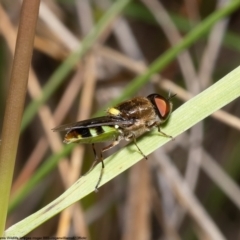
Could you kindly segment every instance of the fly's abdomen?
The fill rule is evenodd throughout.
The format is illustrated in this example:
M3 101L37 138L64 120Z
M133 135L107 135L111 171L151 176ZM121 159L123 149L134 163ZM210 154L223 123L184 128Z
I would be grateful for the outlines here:
M114 141L121 135L121 131L113 126L98 126L96 127L82 128L70 130L65 136L64 141L67 144L75 142L76 143L85 143L89 144L93 143L109 141Z

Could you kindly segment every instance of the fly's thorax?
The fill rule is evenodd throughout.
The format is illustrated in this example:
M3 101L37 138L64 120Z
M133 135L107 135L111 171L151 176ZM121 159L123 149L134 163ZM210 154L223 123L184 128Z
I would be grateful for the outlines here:
M107 110L107 114L111 116L120 117L124 119L143 119L153 115L154 111L152 104L147 98L143 97L135 97L135 98L123 102L115 106L110 108Z

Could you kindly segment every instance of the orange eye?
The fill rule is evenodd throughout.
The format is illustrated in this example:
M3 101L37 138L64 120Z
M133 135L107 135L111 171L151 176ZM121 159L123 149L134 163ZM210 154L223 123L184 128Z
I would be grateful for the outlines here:
M163 118L167 116L169 112L169 104L165 99L159 98L155 98L155 103L158 109L160 114Z
M147 97L150 100L154 107L157 115L158 115L160 119L165 121L169 116L171 112L172 108L172 106L170 100L165 98L162 96L158 94L152 94Z

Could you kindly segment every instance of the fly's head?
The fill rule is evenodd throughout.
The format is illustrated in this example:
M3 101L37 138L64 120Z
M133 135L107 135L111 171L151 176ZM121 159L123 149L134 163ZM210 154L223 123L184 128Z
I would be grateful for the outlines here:
M154 109L157 117L158 118L160 123L162 123L166 121L169 117L172 111L172 104L171 99L176 95L171 96L168 98L166 98L158 94L154 93L155 94L149 94L151 95L147 96L148 100L152 103Z

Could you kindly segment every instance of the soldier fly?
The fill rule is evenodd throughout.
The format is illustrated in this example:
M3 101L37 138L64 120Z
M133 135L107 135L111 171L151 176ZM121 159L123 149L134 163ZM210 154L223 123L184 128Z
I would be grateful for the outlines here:
M155 127L158 127L158 132L167 137L171 137L160 130L160 125L168 119L172 111L172 104L170 100L176 95L165 98L158 94L154 93L146 97L136 97L118 104L115 106L107 109L107 116L98 117L60 126L51 130L56 131L67 131L64 139L64 143L81 143L92 144L93 151L95 156L95 160L92 165L89 171L90 172L97 163L101 160L102 168L95 190L97 191L99 185L103 174L104 167L103 156L103 152L110 149L118 144L122 140L130 141L132 140L139 151L146 160L147 158L137 145L136 138ZM100 160L97 156L94 144L100 142L104 142L107 141L113 142L108 146L103 148L100 153Z

